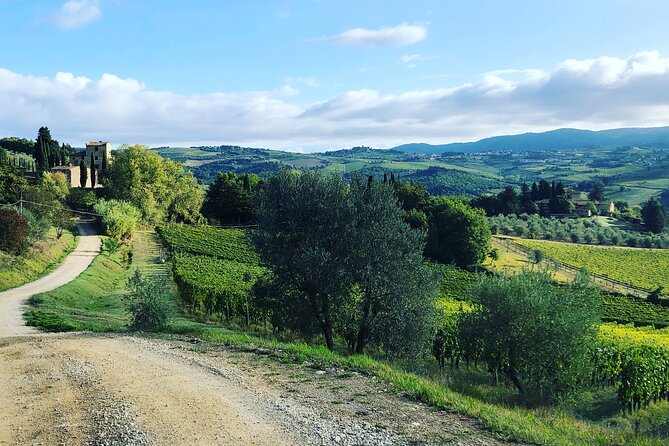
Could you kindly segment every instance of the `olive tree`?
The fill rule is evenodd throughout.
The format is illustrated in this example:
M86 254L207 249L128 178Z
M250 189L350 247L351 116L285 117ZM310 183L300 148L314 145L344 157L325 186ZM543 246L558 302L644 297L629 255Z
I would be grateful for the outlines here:
M590 348L593 344L598 321L596 292L587 285L586 275L581 274L572 285L560 288L554 285L548 273L527 271L514 276L490 276L482 278L471 291L478 305L467 317L465 331L470 334L475 333L483 346L482 356L492 372L503 372L523 396L536 395L542 398L550 398L586 384L591 375Z

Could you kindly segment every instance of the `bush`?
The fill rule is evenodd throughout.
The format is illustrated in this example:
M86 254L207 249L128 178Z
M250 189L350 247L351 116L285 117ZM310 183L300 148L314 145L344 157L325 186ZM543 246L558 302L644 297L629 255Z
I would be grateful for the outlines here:
M138 330L157 330L167 325L173 313L174 306L172 300L170 291L166 282L158 277L144 276L140 270L135 270L133 276L128 280L127 284L130 292L125 298L126 306L132 317L131 328Z
M22 216L19 212L13 209L0 209L0 228L4 228L0 233L0 249L12 253L19 253L25 250L28 245L29 225L27 219Z
M94 206L96 212L103 215L103 222L105 225L107 234L113 239L117 241L131 238L133 232L140 221L141 213L135 206L128 202L116 200L103 200Z

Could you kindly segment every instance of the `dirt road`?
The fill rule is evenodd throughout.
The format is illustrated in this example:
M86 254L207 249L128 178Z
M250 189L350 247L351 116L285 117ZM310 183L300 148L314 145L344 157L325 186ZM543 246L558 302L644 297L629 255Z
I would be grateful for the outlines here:
M80 235L79 242L75 250L67 256L63 263L50 273L42 278L19 287L5 291L0 293L0 338L11 336L19 336L38 332L34 329L25 325L22 315L22 308L26 300L32 295L53 290L73 280L87 268L100 251L100 239L95 234L93 227L88 223L79 223Z
M475 445L499 444L470 420L454 414L434 411L427 407L390 394L385 386L371 378L336 370L320 370L300 365L284 364L257 354L238 352L186 342L152 340L126 336L99 336L80 334L12 337L0 341L0 444L89 445L358 445L452 444Z

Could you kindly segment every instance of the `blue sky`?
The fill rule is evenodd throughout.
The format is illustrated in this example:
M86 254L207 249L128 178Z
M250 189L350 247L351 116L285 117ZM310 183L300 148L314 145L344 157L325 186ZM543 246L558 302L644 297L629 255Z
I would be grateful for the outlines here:
M56 137L79 145L86 139L108 139L118 143L175 144L231 143L306 151L366 144L381 148L408 142L449 142L524 131L537 131L566 126L597 129L621 126L669 125L669 39L665 38L669 3L661 0L516 0L424 1L320 0L250 1L0 0L0 134L32 137L40 125L48 125Z

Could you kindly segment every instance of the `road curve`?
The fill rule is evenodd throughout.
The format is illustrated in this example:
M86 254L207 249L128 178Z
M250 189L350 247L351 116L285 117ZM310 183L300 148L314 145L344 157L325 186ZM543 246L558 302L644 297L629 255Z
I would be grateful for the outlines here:
M28 335L38 333L35 329L26 325L23 319L23 307L27 299L33 295L55 289L75 279L88 267L100 251L100 239L95 233L95 229L91 223L80 223L78 227L80 232L79 242L75 250L67 256L60 266L47 275L37 280L16 288L0 292L0 338L4 337Z

